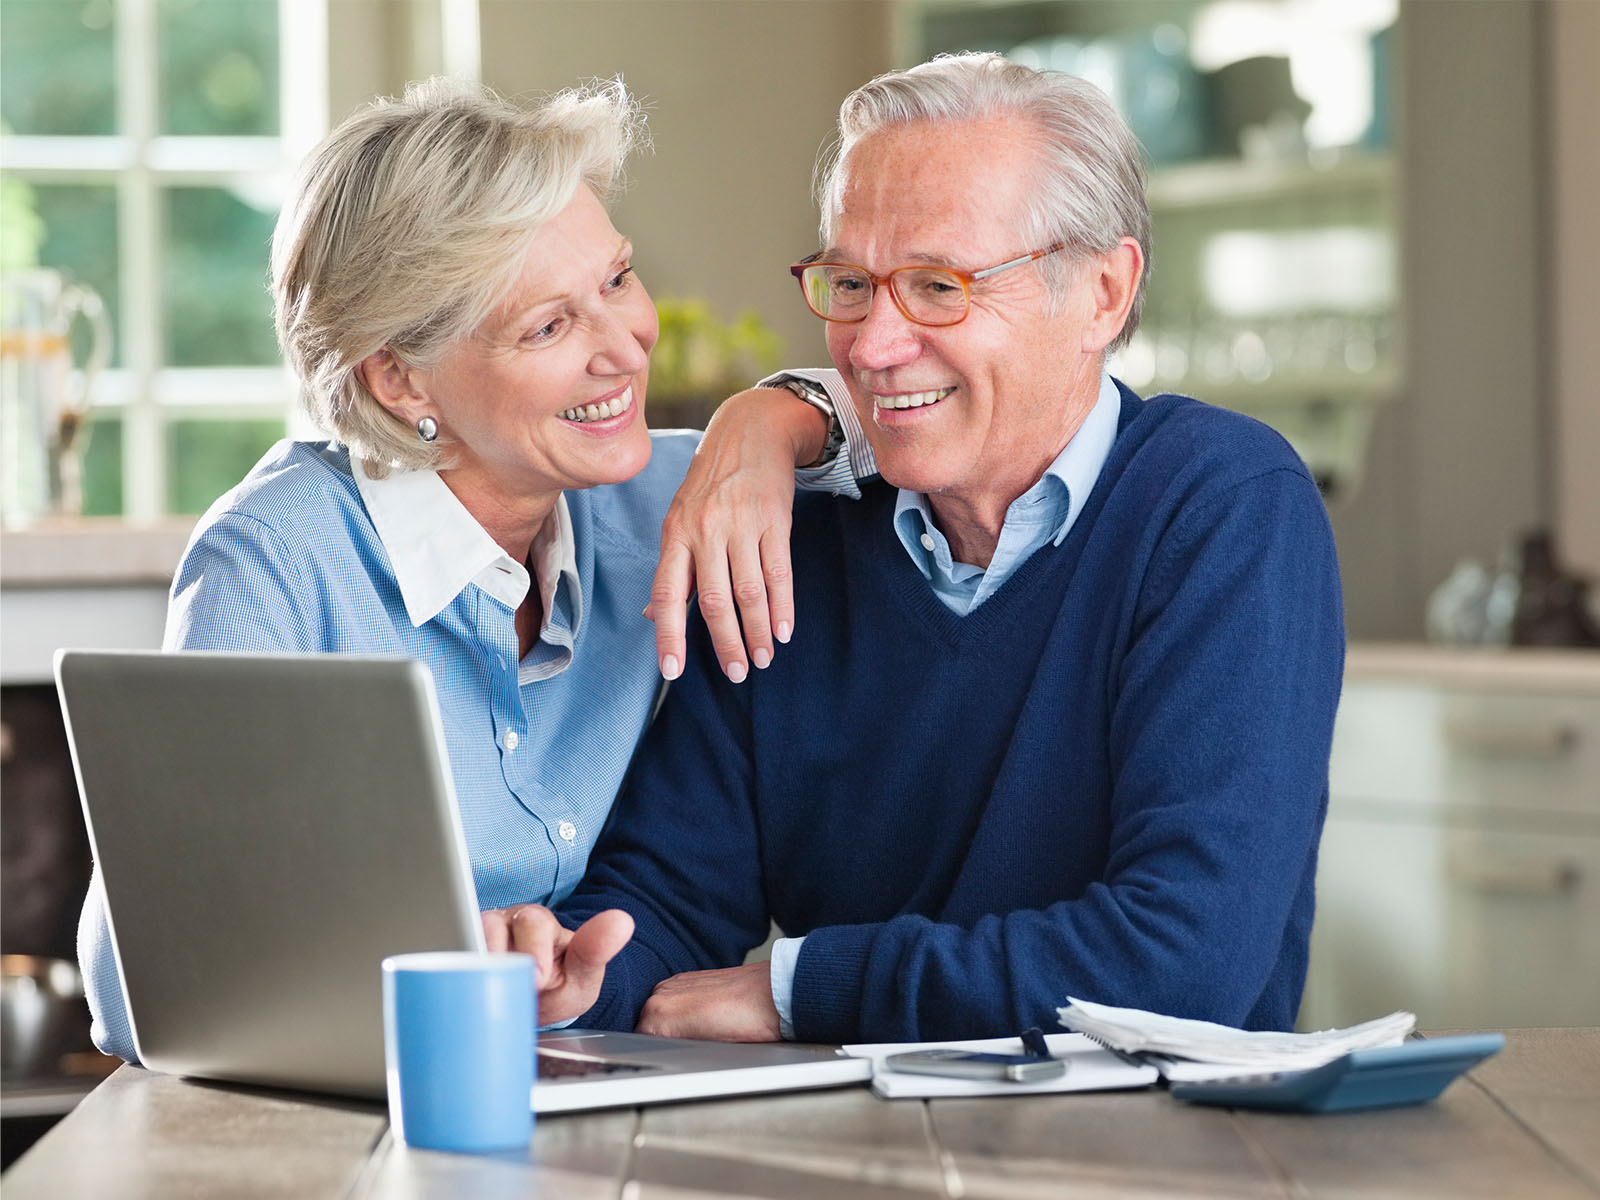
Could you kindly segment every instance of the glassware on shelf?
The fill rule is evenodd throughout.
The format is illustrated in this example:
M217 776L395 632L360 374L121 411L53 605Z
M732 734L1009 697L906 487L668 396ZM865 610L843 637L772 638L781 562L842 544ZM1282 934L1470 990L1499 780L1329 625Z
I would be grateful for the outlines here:
M52 269L8 271L0 280L0 468L0 521L9 526L26 525L48 515L75 515L82 511L82 458L94 378L109 359L112 335L101 298L94 290ZM88 350L82 362L74 361L72 329L79 320L89 327Z
M1232 337L1230 348L1231 357L1239 375L1247 382L1256 383L1263 382L1273 373L1274 365L1268 353L1265 339L1254 327L1239 329Z
M1208 310L1169 305L1149 311L1140 330L1116 358L1112 370L1136 389L1152 384L1167 390L1191 390L1203 396L1207 387L1245 388L1268 387L1280 394L1308 387L1322 393L1348 384L1365 390L1390 361L1390 317L1383 312L1286 311L1258 317L1231 316Z

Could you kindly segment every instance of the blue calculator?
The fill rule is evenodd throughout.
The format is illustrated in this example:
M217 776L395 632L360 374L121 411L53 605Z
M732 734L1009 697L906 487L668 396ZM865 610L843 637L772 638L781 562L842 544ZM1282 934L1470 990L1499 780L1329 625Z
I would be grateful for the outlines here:
M1397 1046L1355 1051L1313 1069L1200 1081L1172 1082L1170 1094L1183 1101L1232 1107L1304 1112L1332 1112L1393 1107L1422 1103L1436 1098L1452 1080L1503 1048L1504 1035L1495 1033L1412 1040Z

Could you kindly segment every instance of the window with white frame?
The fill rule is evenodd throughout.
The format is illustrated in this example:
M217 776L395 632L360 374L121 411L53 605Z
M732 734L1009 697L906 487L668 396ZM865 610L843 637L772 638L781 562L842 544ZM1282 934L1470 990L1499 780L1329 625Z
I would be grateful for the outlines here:
M268 287L270 233L293 166L327 128L327 0L0 0L0 169L5 195L3 268L53 267L94 288L104 301L114 333L114 355L94 387L84 462L84 512L141 518L200 511L236 481L289 424L294 388L275 348Z

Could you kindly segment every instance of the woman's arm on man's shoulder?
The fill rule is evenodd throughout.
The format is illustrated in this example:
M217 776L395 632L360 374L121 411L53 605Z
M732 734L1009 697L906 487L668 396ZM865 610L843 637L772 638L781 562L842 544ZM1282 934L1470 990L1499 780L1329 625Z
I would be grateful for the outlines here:
M859 495L855 482L877 471L842 382L834 371L807 369L770 377L764 384L788 375L812 381L827 397L839 438L830 438L830 419L821 408L782 386L758 386L729 398L718 407L662 524L660 558L647 613L655 623L658 658L664 678L675 678L683 667L688 606L696 594L723 672L737 683L746 678L752 661L759 670L772 662L776 643L788 642L796 623L788 539L795 486Z

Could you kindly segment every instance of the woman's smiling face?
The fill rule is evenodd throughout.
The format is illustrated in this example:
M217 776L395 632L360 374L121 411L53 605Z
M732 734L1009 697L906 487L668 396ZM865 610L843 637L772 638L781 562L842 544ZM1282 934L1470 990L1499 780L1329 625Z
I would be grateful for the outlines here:
M581 186L567 206L535 235L512 295L473 335L455 344L437 366L420 374L423 393L440 427L441 443L449 445L450 465L439 472L457 493L517 508L533 497L631 479L648 463L651 447L643 413L649 354L660 333L654 305L629 266L631 246L614 228L602 204L588 188Z

